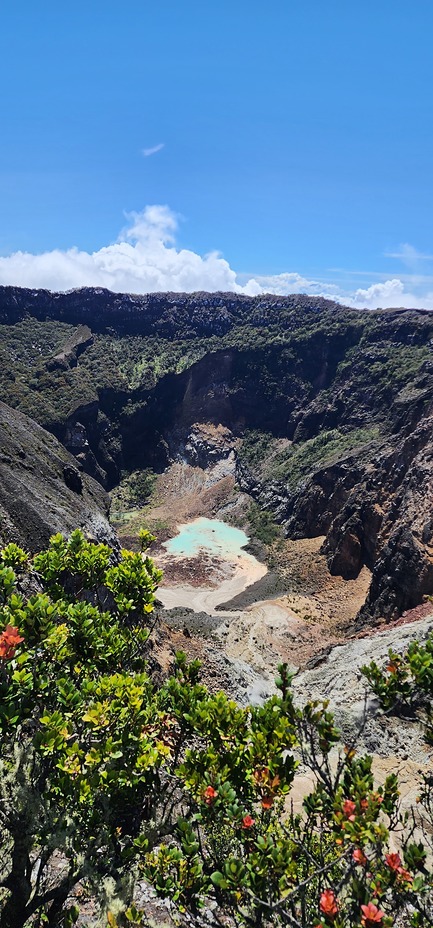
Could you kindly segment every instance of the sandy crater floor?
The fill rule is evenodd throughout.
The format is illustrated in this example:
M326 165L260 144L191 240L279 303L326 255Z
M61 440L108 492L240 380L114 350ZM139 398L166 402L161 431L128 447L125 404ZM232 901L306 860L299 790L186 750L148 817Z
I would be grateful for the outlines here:
M370 579L367 570L355 581L346 582L339 578L332 578L324 567L324 558L319 553L322 538L285 543L287 550L280 555L295 565L301 584L303 572L308 577L309 589L304 593L291 592L271 598L261 598L261 583L269 573L267 567L248 552L217 545L218 554L200 547L193 553L170 553L163 544L156 554L157 563L164 569L164 578L157 594L165 609L184 608L218 618L218 624L212 623L213 648L220 650L232 661L242 661L269 682L273 681L278 663L285 661L297 668L303 665L324 649L341 641L341 628L351 620L364 600ZM222 523L201 518L180 525L182 530L207 522L218 530ZM244 606L242 594L246 594Z

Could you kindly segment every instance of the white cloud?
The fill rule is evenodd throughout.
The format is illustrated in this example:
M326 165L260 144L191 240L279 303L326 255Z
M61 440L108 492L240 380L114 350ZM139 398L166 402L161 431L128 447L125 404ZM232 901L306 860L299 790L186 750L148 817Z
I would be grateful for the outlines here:
M129 224L122 232L117 242L90 253L73 248L64 251L56 250L37 255L29 253L17 252L8 257L0 257L0 283L30 287L43 287L53 290L66 290L82 286L100 286L119 292L130 292L141 293L170 290L191 292L195 290L226 290L243 292L243 288L236 284L236 274L230 267L227 261L215 251L203 257L190 250L176 248L174 242L179 218L166 206L148 206L140 213L132 213L127 216Z
M405 293L404 285L400 279L395 278L381 283L376 283L365 289L360 289L356 290L352 298L353 304L383 306L381 307L397 306L401 305L399 301L404 297Z
M405 283L400 278L394 278L380 283L376 283L365 289L357 289L352 295L347 294L345 298L346 305L356 308L414 308L433 309L433 293L428 292L424 295L420 296L406 289Z
M180 218L167 205L146 206L143 211L126 214L127 223L116 242L91 253L73 247L65 251L55 250L39 254L18 251L7 257L0 257L0 284L64 291L83 286L103 287L118 292L142 293L164 291L187 292L200 291L230 291L255 296L266 292L284 295L299 293L325 297L356 308L401 307L433 309L433 279L406 275L375 283L363 289L348 290L319 279L309 279L296 272L287 272L271 276L259 275L247 278L235 271L221 254L215 251L202 256L193 251L176 247L176 235Z
M144 157L148 157L159 152L160 151L165 147L165 143L160 143L152 147L142 149L142 153Z
M258 276L248 281L243 290L251 295L262 293L270 293L278 295L288 295L298 293L324 297L334 300L338 300L342 299L342 292L337 286L319 281L309 279L302 276L295 272L286 272L278 275L268 276Z
M180 217L166 205L152 205L145 207L142 212L133 211L125 214L129 224L122 229L118 238L119 244L126 239L138 243L151 245L152 242L160 241L165 245L174 243Z
M394 252L386 252L385 256L400 260L405 264L411 267L415 266L420 261L433 261L433 255L431 254L420 252L415 247L408 243L404 243L400 245L398 250Z

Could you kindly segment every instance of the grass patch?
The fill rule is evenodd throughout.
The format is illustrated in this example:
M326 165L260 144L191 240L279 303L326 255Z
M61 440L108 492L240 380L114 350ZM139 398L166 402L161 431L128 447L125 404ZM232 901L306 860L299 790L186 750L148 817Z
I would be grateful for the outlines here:
M141 471L135 471L129 474L123 476L119 484L113 491L111 495L111 518L113 523L120 524L131 520L149 504L154 494L157 476L151 469L146 469Z
M337 430L331 430L322 432L298 446L294 445L287 451L276 454L273 463L273 473L274 479L286 481L290 489L294 490L310 474L320 467L326 466L379 437L379 431L378 427L356 429L346 433L342 433Z
M277 439L269 433L252 430L245 434L238 452L240 459L263 480L281 481L287 484L290 490L294 490L314 471L333 462L381 436L378 426L368 428L361 428L346 432L341 432L335 429L321 432L317 436L299 444L293 444L287 440Z
M253 502L248 509L247 515L252 536L267 546L271 545L282 536L282 528L275 522L273 514L267 510L262 510L257 504Z

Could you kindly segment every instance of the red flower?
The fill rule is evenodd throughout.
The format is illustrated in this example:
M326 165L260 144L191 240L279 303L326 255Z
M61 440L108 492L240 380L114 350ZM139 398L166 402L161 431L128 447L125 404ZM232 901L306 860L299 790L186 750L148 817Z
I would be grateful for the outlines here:
M399 879L404 881L411 882L412 878L411 874L402 866L402 861L400 855L397 853L393 853L386 855L385 860L389 868L397 874Z
M353 851L353 856L352 854L353 859L356 863L357 864L364 867L368 864L367 858L361 849L358 848Z
M217 796L219 792L212 787L213 786L208 786L205 790L203 796L204 801L207 805L211 805Z
M361 921L363 928L375 928L382 925L384 914L374 903L370 902L366 905L361 905L361 910L363 914Z
M242 826L244 829L248 829L254 826L255 822L255 820L248 814L246 815L245 815L242 821Z
M338 913L338 904L333 890L327 889L322 892L320 898L320 909L323 914L330 919L333 920Z
M355 821L356 806L355 802L348 799L343 802L343 811L349 821Z
M24 639L19 633L18 628L10 625L9 624L0 636L0 659L7 660L11 660L15 654L16 648Z
M391 853L386 855L385 859L386 863L390 869L396 872L400 872L402 865L402 861L398 853Z

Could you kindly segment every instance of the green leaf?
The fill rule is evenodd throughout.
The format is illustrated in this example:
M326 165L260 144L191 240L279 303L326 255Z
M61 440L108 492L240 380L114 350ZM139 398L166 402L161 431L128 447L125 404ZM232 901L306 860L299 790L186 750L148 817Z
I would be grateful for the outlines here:
M213 884L219 888L224 890L228 888L228 884L226 879L220 871L216 871L211 874L210 878Z

